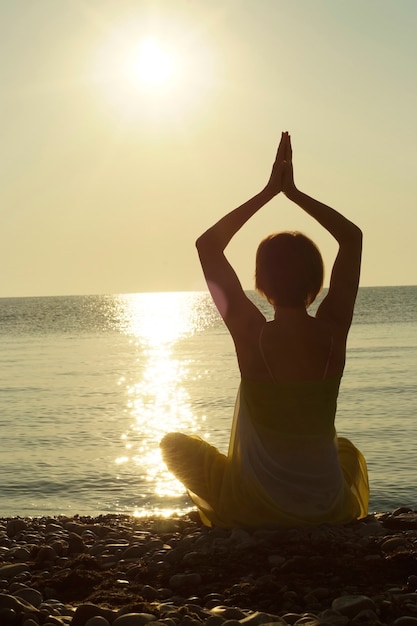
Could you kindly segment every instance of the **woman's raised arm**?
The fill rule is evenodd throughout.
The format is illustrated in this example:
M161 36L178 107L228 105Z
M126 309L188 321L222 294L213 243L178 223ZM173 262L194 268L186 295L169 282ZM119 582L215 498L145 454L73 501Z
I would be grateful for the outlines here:
M292 160L292 152L290 136L287 140L282 189L287 198L294 202L322 225L337 241L339 245L339 250L332 271L328 294L320 306L316 316L326 318L332 321L347 333L352 320L354 305L359 284L362 246L362 232L357 226L334 209L314 199L298 190L294 182Z
M223 217L197 239L196 245L207 284L214 301L219 311L232 333L236 327L240 328L254 316L260 316L259 311L247 297L234 270L224 255L224 250L232 238L253 215L282 190L282 182L284 151L286 144L285 134L283 132L270 178L264 189L249 200Z

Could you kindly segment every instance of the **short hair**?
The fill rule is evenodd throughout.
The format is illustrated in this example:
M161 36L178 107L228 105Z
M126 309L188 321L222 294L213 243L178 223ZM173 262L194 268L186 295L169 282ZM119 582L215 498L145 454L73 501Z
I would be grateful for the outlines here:
M286 307L307 306L312 304L322 288L323 284L324 268L321 253L313 241L303 234L297 231L286 231L270 235L261 241L256 254L256 264L255 285L258 292L265 297L273 305Z

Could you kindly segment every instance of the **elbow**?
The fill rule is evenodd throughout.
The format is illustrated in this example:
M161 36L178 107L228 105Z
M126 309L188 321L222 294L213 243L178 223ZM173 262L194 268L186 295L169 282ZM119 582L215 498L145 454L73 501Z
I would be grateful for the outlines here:
M359 227L360 226L356 226L356 224L352 224L351 239L359 243L362 243L363 237L363 233Z
M198 237L195 242L195 246L196 248L201 262L210 256L212 251L212 246L210 243L209 238L205 232L204 234Z
M219 248L219 243L216 236L212 233L210 229L205 232L196 239L195 245L200 255L205 253L209 253L214 251Z
M207 249L207 242L205 237L204 234L197 238L195 242L195 246L199 254L201 255L202 252L206 249Z
M217 224L207 230L198 237L195 244L200 256L205 255L203 256L223 253L230 239L224 232L224 229Z
M361 256L363 247L363 235L362 230L358 227L352 223L352 227L341 245L347 250L349 250L352 257Z
M351 222L348 230L344 238L345 242L350 244L361 247L363 239L363 232L358 226Z
M203 238L204 240L204 235L202 235L198 237L195 242L195 246L197 250L200 250L204 243Z
M361 229L358 226L354 225L355 226L354 230L355 230L354 236L359 245L362 246L363 240L363 233Z

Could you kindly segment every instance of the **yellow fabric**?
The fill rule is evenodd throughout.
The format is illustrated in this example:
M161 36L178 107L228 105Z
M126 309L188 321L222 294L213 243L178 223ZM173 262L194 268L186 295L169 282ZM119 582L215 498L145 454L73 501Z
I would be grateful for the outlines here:
M369 489L366 462L360 451L347 438L335 437L334 420L339 381L326 381L289 385L286 390L280 385L242 381L237 397L228 454L224 455L199 437L170 433L161 443L163 456L169 468L186 487L205 524L225 527L296 526L326 523L345 523L367 515Z

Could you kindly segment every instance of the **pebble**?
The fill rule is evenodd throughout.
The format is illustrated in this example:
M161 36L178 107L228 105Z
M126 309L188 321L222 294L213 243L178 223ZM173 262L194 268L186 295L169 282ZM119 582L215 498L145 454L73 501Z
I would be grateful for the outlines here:
M278 616L265 613L261 612L255 612L238 621L242 626L258 626L266 624L278 623L285 624L285 622Z
M246 617L244 612L240 609L236 607L220 606L222 605L213 607L210 611L214 616L222 617L222 620L241 620Z
M23 626L39 626L39 623L33 619L31 618L27 618L29 619L25 619L23 623Z
M8 538L12 538L21 531L27 529L27 525L26 521L20 518L14 518L16 519L11 519L6 522L6 528L5 528Z
M144 626L147 624L156 620L155 616L151 614L141 613L126 613L128 614L121 615L116 618L113 623L113 626Z
M169 585L173 590L180 589L185 587L198 586L201 582L201 576L196 573L186 573L184 574L174 574L169 580Z
M38 591L29 587L23 587L12 593L12 595L16 597L24 600L33 606L39 608L42 603L43 599L42 594Z
M24 572L28 572L29 568L27 564L23 563L16 564L6 564L0 567L0 579L5 579L10 581L20 574Z
M332 604L332 608L333 610L349 617L353 617L362 611L367 609L374 610L376 608L374 603L369 597L362 595L349 595L347 596L343 596L335 599Z
M29 626L270 626L417 626L417 571L414 556L417 552L417 512L405 507L392 513L376 514L347 526L285 529L209 529L201 526L195 515L167 519L137 519L126 516L20 518L0 520L0 625Z

